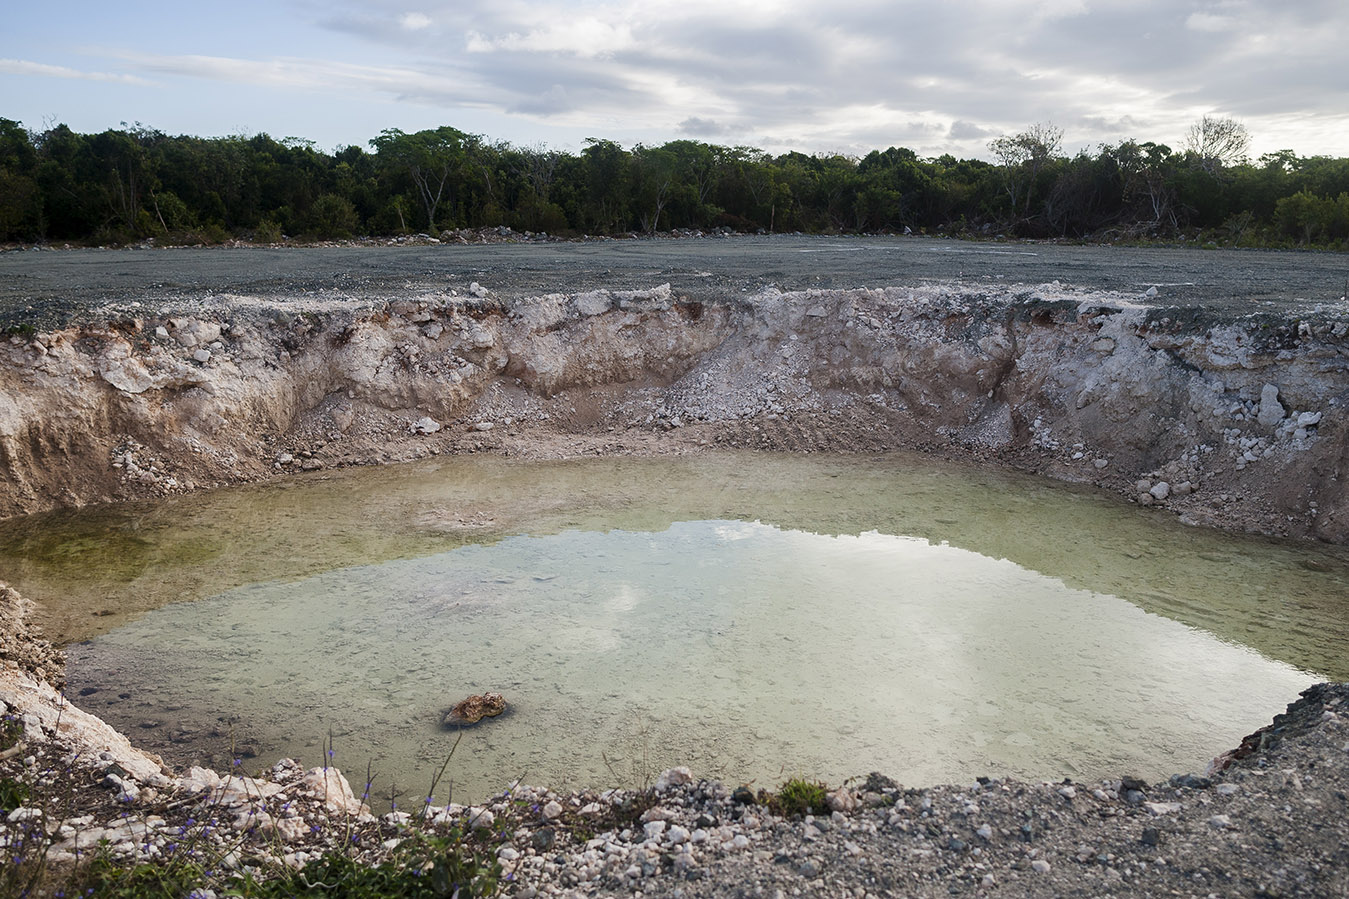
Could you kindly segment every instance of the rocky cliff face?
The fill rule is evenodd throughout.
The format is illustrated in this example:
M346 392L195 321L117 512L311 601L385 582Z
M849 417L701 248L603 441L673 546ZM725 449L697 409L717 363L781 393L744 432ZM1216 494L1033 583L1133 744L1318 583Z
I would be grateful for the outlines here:
M1349 313L1331 310L1301 323L1252 318L1209 324L1199 314L1133 306L1117 297L1046 286L994 291L953 283L873 290L766 292L714 302L688 300L663 286L641 291L553 294L512 301L430 294L371 304L221 296L142 319L131 309L109 312L102 323L7 339L0 348L0 514L156 495L336 465L383 462L440 452L488 450L537 455L619 452L682 452L713 444L838 451L915 447L959 457L1003 461L1061 479L1099 484L1139 502L1171 508L1196 523L1349 542L1349 514L1341 472L1348 461L1343 411L1349 400Z

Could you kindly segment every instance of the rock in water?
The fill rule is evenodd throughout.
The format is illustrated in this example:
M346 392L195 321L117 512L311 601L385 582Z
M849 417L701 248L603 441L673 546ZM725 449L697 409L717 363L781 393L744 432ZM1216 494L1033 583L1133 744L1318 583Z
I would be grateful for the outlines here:
M486 717L496 717L506 710L507 704L502 694L489 692L479 695L472 695L459 702L446 713L442 722L444 726L461 726L474 724Z

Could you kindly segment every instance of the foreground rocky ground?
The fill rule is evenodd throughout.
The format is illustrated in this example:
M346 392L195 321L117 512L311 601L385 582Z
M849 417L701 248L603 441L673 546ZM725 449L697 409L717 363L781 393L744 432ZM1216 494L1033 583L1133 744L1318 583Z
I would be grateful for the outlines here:
M878 773L804 797L816 807L794 805L789 787L774 795L697 778L685 768L663 772L648 789L561 794L517 784L482 806L465 808L434 794L412 810L375 815L365 800L377 786L367 783L359 797L336 767L283 760L261 771L173 770L71 704L51 686L59 677L59 658L24 624L24 600L3 587L0 604L10 638L0 650L0 708L10 746L0 754L0 783L8 785L0 840L10 861L8 887L40 863L47 871L36 894L57 890L94 856L167 867L193 859L209 871L198 882L203 889L225 890L239 876L266 879L337 853L369 865L392 859L420 833L454 833L461 851L489 867L496 861L506 895L787 896L1185 896L1334 897L1349 892L1349 685L1317 685L1265 728L1215 760L1209 773L1180 772L1167 783L1148 784L1121 772L1119 779L1094 784L1031 784L989 777L959 786L902 785Z

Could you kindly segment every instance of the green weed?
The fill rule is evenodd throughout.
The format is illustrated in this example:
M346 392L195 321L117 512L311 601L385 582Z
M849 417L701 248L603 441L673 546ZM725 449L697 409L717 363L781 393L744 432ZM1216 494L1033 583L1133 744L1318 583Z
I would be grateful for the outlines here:
M780 786L776 794L765 794L760 797L773 811L786 816L814 814L827 810L827 784L798 777L789 779Z

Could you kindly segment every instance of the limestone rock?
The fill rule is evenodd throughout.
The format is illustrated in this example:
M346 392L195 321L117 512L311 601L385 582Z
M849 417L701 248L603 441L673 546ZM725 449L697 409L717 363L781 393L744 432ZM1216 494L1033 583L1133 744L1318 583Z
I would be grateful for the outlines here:
M1287 413L1279 399L1279 390L1277 386L1272 384L1266 384L1262 387L1261 396L1257 418L1258 423L1267 428L1273 428L1281 422Z
M597 290L580 294L574 298L578 313L584 316L592 316L609 311L612 306L613 297L606 290Z
M412 433L425 435L435 433L441 430L442 427L439 422L429 417L423 417L414 423L411 427Z
M857 801L855 795L845 788L839 788L826 794L826 802L830 810L834 812L851 812L857 809Z
M1297 427L1302 428L1307 428L1319 424L1322 418L1322 413L1318 412L1303 412L1298 415Z
M369 807L355 797L349 783L336 767L315 767L307 772L302 779L302 787L312 797L322 800L325 807L331 813L358 816L369 813Z
M666 770L659 776L654 785L655 792L664 792L674 787L688 784L693 782L693 773L688 767L680 766Z
M447 727L469 725L477 723L485 717L495 717L503 713L507 708L507 703L501 693L486 692L488 693L471 695L453 706L443 717L442 724Z

